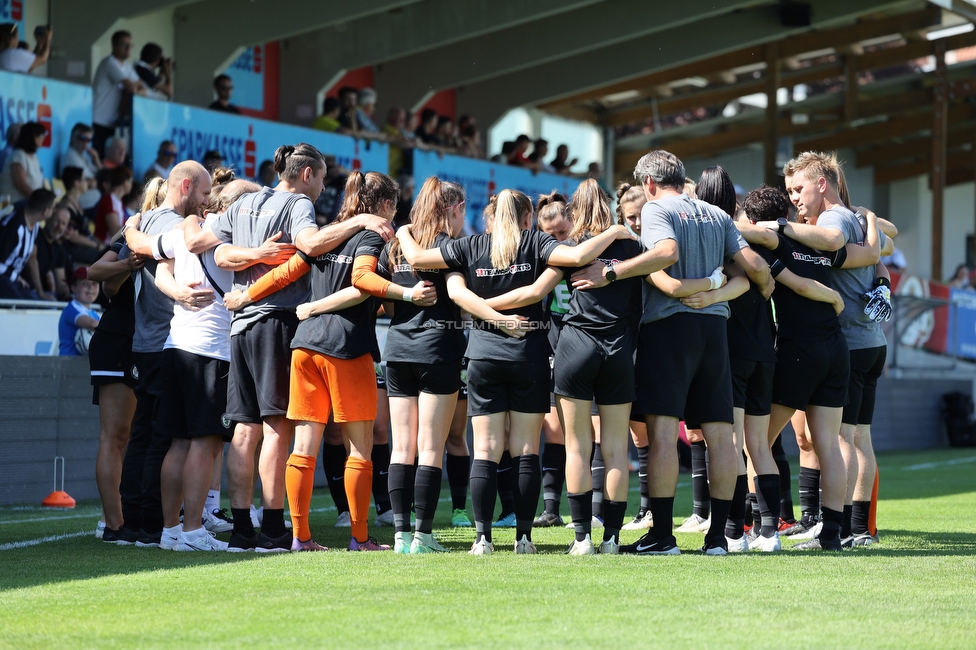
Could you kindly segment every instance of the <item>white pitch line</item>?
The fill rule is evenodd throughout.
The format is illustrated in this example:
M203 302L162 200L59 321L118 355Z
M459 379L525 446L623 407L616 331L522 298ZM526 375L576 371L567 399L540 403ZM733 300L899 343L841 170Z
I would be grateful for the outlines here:
M942 461L918 464L904 467L903 470L911 471L929 469L946 465L955 465L976 462L976 456L961 458Z
M90 535L93 535L93 531L85 531L81 532L58 535L41 538L10 543L0 545L0 551L4 551L18 549L56 541Z
M99 518L99 511L89 513L81 514L74 514L63 516L42 517L8 521L0 521L0 525L15 524L49 521L56 521L83 518Z

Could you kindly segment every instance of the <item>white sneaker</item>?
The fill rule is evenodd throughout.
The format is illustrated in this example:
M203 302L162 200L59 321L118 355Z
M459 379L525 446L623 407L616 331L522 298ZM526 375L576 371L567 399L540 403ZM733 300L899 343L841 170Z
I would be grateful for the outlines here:
M347 511L339 514L336 522L335 527L343 528L347 528L351 527L351 522L350 513Z
M686 533L705 532L710 528L710 519L703 518L696 514L692 514L691 516L684 520L680 526L674 532Z
M393 550L395 554L409 554L413 540L413 535L409 532L396 532L394 536L395 540Z
M583 541L574 540L567 550L567 554L574 556L589 555L594 555L596 552L590 534L587 534ZM519 553L518 546L516 547L516 552Z
M643 516L636 516L633 520L622 527L622 530L637 530L650 529L653 523L652 515L650 510L646 510Z
M100 521L96 524L95 535L96 539L102 539L103 537L104 531L106 527L105 522Z
M449 550L442 546L434 537L432 533L423 533L419 532L414 533L414 537L410 547L410 554L437 553L445 553Z
M819 535L822 529L822 521L821 521L808 531L789 536L789 539L795 541L805 541L814 539Z
M486 540L484 536L481 536L479 540L475 542L471 549L469 550L469 554L478 556L483 555L489 555L493 553L494 549L492 544Z
M619 548L620 546L616 535L609 540L606 540L601 543L598 550L598 554L619 554Z
M737 553L749 551L749 544L746 535L744 535L739 539L734 539L727 537L726 538L728 549L728 553Z
M395 524L392 509L390 509L375 517L373 524L376 527L393 527Z
M200 535L199 530L188 533L181 532L175 545L175 551L226 551L228 547L227 543L216 539L212 532L202 529L205 533Z
M537 549L533 542L529 541L526 535L523 535L521 539L516 542L514 550L516 554L537 554ZM592 548L592 541L591 546Z
M759 550L763 552L777 552L782 550L781 542L778 533L774 532L772 537L769 538L760 536L754 540L751 546L752 550Z
M178 542L178 538L182 533L182 524L179 524L172 529L163 528L160 538L159 548L165 550L174 550Z
M204 527L209 531L216 533L232 532L234 526L231 522L219 515L227 515L219 509L215 511L205 509L203 513L202 522Z

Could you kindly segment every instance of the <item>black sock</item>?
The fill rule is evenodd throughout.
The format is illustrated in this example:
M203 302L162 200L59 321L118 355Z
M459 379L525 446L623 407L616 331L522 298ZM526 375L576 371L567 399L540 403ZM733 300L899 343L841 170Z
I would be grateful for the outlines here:
M565 445L546 442L541 456L542 468L542 487L545 511L554 514L558 515L562 492L565 481L565 474L566 454Z
M737 475L733 497L730 503L730 508L725 521L724 535L732 539L741 539L744 533L744 520L746 509L746 497L748 489L748 481L746 474Z
M498 485L498 464L492 461L475 459L471 465L470 482L473 512L475 520L476 542L483 536L490 543L492 539L491 532Z
M322 466L325 473L330 493L338 513L349 512L349 506L344 487L344 472L346 457L346 451L344 445L332 445L325 442L322 453Z
M231 508L233 520L233 533L249 538L255 536L255 530L251 521L249 508Z
M268 537L275 538L279 537L285 534L286 530L283 517L284 509L271 509L266 507L263 511L262 526L262 533Z
M388 490L388 478L391 455L389 444L374 445L371 454L371 460L373 464L372 485L372 493L377 515L381 514L391 508L391 502Z
M446 459L446 470L451 491L452 509L459 510L466 510L467 504L467 495L470 465L470 456L462 456L447 454Z
M859 535L868 533L868 524L871 501L854 501L852 507L852 518L851 522L852 526L851 531L854 535Z
M620 501L606 500L604 503L604 531L603 540L606 541L614 538L619 542L620 529L622 528L627 506L627 501Z
M497 465L497 485L498 497L501 503L501 516L505 516L515 511L514 496L517 468L514 466L512 457L507 450L503 453L500 461Z
M778 468L780 497L779 498L779 517L788 522L793 523L795 520L793 509L791 478L791 469L790 464L782 443L782 437L778 435L771 448L773 458Z
M798 479L799 485L799 498L801 510L801 519L805 522L813 521L819 519L820 511L820 496L819 492L820 480L820 470L803 467L801 466Z
M750 491L746 496L745 521L744 520L745 526L752 527L759 526L761 519L761 517L756 498L756 493Z
M570 508L571 518L574 526L576 541L583 541L586 535L591 533L592 511L592 491L588 491L584 493L574 494L567 494Z
M429 466L420 466L416 472L415 485L415 503L416 507L417 531L423 533L431 533L433 521L440 493L442 478L442 472L440 468Z
M823 506L822 511L823 515L821 532L818 537L824 541L830 541L838 537L843 520L843 512L832 510Z
M646 512L649 508L648 470L649 446L637 448L638 456L638 471L640 494L640 512Z
M843 511L843 517L840 535L842 539L850 537L852 529L852 505L845 505Z
M414 499L414 465L396 463L389 465L388 491L394 518L395 532L410 532L411 528L410 521L410 507Z
M725 538L725 525L722 523L727 521L733 502L730 500L722 500L710 496L711 518L710 526L705 535L705 544L709 545L726 547L727 545Z
M604 490L606 470L600 443L594 443L591 458L591 470L593 490L593 504L592 509L593 515L602 520L603 516L603 510Z
M761 514L761 535L768 538L772 537L778 529L778 516L774 508L778 502L780 485L779 476L772 474L757 476L755 480L757 491L756 496Z
M658 540L666 540L673 537L672 529L673 515L674 497L666 497L660 498L650 497L650 509L652 513L652 527L650 531L653 537Z
M517 458L518 473L515 508L516 516L516 540L521 540L524 535L530 541L533 521L536 516L541 490L542 479L539 456L535 454L523 454Z
M710 496L708 485L706 450L705 441L691 443L692 475L693 503L693 513L706 520L709 516Z

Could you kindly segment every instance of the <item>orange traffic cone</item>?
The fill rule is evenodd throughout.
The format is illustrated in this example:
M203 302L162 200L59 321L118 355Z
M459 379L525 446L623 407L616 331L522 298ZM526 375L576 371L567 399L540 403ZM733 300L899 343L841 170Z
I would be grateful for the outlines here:
M76 507L76 501L64 491L64 483L65 461L64 457L58 456L54 460L54 490L42 502L42 507L70 509ZM60 460L61 472L60 478L61 490L58 489L58 466Z

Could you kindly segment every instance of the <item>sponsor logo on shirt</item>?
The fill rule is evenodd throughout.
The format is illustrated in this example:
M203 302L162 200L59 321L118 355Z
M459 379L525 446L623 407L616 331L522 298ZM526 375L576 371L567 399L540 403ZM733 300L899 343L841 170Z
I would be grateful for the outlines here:
M475 269L475 273L476 277L490 277L506 275L514 275L515 273L522 272L531 271L532 265L528 263L521 264L515 264L505 269L487 268L479 268Z
M352 264L354 261L354 257L349 255L330 253L329 253L319 256L318 260L340 264Z
M407 273L418 272L431 273L440 273L440 269L433 269L421 268L413 269L411 265L407 263L395 264L392 271L395 273Z
M832 265L829 258L822 256L813 256L797 252L793 252L793 258L798 261L811 263L829 267Z
M242 208L238 211L240 215L256 218L269 217L276 214L276 210L272 209L260 209Z
M695 221L702 223L718 222L718 217L716 216L705 213L697 213L690 215L682 210L678 215L681 219Z
M617 259L616 258L610 259L601 258L597 258L598 261L602 262L606 265L615 265L621 262Z

